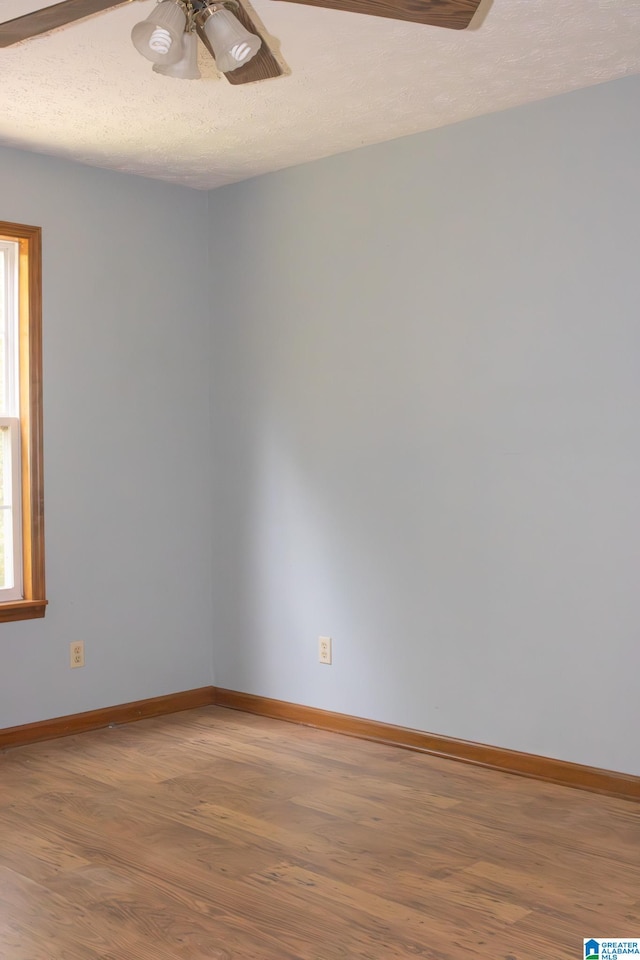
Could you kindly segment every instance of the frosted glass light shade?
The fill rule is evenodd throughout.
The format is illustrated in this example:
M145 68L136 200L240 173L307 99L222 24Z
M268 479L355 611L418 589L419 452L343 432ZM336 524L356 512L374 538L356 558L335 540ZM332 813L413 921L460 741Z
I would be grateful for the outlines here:
M176 0L162 0L145 20L140 22L133 27L131 35L133 44L141 55L156 64L165 65L176 63L183 55L182 39L185 31L186 21L186 14L181 4Z
M198 38L194 32L187 32L183 34L182 43L182 58L173 64L164 64L154 63L153 67L153 71L166 76L183 79L200 79L201 75L198 65Z
M204 29L213 50L217 67L223 73L230 72L245 64L256 55L262 44L261 38L249 32L228 9L218 9L207 18Z

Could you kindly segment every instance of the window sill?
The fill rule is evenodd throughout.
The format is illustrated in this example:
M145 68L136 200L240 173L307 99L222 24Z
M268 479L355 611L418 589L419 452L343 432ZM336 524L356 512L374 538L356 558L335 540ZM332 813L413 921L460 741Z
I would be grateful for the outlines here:
M40 618L44 618L47 600L17 600L0 603L0 623L5 622Z

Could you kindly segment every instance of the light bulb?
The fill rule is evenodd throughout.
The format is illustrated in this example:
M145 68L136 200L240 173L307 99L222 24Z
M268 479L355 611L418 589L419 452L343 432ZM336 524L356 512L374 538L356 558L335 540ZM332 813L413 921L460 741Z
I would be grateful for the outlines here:
M167 54L171 46L172 42L171 36L167 30L161 27L157 27L153 32L149 40L149 48L155 52L165 55Z
M251 48L246 42L244 42L234 46L231 51L232 55L239 63L252 53Z

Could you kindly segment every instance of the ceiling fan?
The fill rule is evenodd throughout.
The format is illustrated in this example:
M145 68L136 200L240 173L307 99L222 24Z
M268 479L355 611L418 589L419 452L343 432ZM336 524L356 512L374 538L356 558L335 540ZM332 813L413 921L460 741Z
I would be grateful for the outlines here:
M236 0L160 0L151 14L132 29L132 40L139 52L154 64L153 69L158 73L185 79L195 79L200 76L197 64L197 36L201 40L216 62L218 68L231 84L242 84L280 76L283 70L243 6ZM452 29L464 29L469 25L481 0L290 0L298 3ZM63 0L55 4L0 24L0 48L10 46L104 11L126 5L134 0Z

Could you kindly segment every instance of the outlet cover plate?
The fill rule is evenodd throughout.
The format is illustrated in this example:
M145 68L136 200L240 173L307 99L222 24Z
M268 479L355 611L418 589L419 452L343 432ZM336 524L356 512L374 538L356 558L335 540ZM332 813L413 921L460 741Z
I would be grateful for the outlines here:
M84 641L75 641L70 643L70 667L75 668L84 667L85 663L84 652Z
M318 658L320 663L328 665L331 665L332 661L332 641L330 637L324 637L322 636L318 638Z

